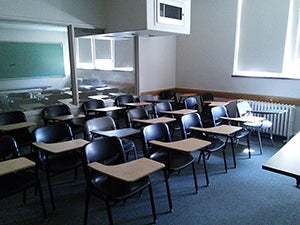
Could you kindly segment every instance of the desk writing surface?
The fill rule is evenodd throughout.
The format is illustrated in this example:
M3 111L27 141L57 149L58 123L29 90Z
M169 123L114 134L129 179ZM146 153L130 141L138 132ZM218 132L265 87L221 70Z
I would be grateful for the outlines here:
M260 122L266 119L265 118L265 117L249 116L244 116L242 117L221 117L222 121L223 120L235 122L243 122L241 123L248 122Z
M46 116L43 118L48 119L54 120L65 121L75 119L85 118L84 117L86 116L82 114L70 114L72 115L68 115L54 116Z
M264 164L263 164L262 168L266 170L293 177L299 177L300 175L300 168L299 164L300 160L300 132L299 132L291 139Z
M92 96L88 96L88 98L98 100L106 99L110 97L107 95L94 95Z
M4 175L21 170L33 167L35 166L35 162L32 161L24 157L20 157L18 158L12 159L0 162L0 176Z
M89 143L89 142L83 139L76 139L72 140L66 141L54 143L35 142L33 144L34 146L49 152L52 153L59 153L68 151L83 147L85 144Z
M168 114L177 115L184 115L192 113L196 113L197 111L198 110L190 109L180 109L180 110L164 111L160 111L160 113Z
M164 164L147 158L142 158L135 160L121 164L115 165L105 165L97 162L93 162L87 165L91 168L98 171L118 179L129 182L133 182L146 176L152 173L164 168L165 166Z
M177 120L175 118L165 117L157 117L159 118L147 119L134 119L131 121L142 123L148 124L163 123L173 122Z
M251 113L262 114L281 114L287 112L287 110L283 109L268 109L264 110L250 110Z
M100 112L108 112L121 110L125 109L122 107L113 106L109 107L105 107L103 108L92 109L88 108L87 110L89 111Z
M202 149L202 148L206 147L211 144L211 142L195 138L186 138L188 139L183 139L178 141L166 142L155 140L150 141L150 143L156 145L167 148L185 152L191 152Z
M229 135L234 133L242 129L241 127L235 126L223 125L219 125L221 126L211 127L204 128L196 127L190 127L189 129L197 131L199 131L207 133L223 135Z
M140 133L140 131L139 129L129 128L120 128L122 129L110 130L106 131L98 130L90 131L94 134L105 136L109 137L116 136L120 138L126 137L129 136Z
M132 103L121 103L121 105L126 106L135 107L139 107L151 105L153 103L147 102L134 102Z
M18 122L20 123L8 124L4 125L0 125L0 131L9 131L25 128L36 125L36 123L30 122Z

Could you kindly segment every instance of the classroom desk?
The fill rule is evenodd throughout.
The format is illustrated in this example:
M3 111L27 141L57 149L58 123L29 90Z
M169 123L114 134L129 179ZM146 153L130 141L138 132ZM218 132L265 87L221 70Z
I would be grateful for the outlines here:
M80 148L82 147L89 142L83 139L73 139L75 140L70 140L61 142L51 143L37 142L33 142L33 144L34 146L46 151L50 153L54 153L55 154L64 152Z
M97 171L105 174L115 178L121 180L128 182L133 182L159 170L163 169L165 166L164 164L147 158L141 158L139 159L120 164L116 165L106 165L96 162L89 163L88 166L93 169Z
M28 121L26 122L21 122L10 124L0 125L0 131L4 132L8 132L14 130L25 128L29 128L28 127L36 125L36 123L32 122L28 122Z
M178 109L180 110L165 111L160 111L160 113L166 114L170 114L176 116L180 116L192 113L195 113L199 111L192 109Z
M92 109L88 108L87 110L93 112L107 112L105 113L109 112L121 110L126 109L122 107L112 106L110 107L106 107L102 108Z
M228 138L231 138L232 154L233 155L234 167L236 167L236 161L234 148L232 139L232 135L242 129L242 127L226 125L219 125L221 126L203 128L199 127L191 127L188 129L193 130L203 132L208 134L219 135L223 136L227 138L225 144L225 149L228 141ZM249 150L249 157L250 155L250 148Z
M167 123L176 121L176 119L175 118L165 117L157 117L159 118L147 119L133 119L132 121L140 123L149 124L163 123Z
M222 120L225 120L231 122L248 123L246 122L253 123L260 122L266 119L265 118L265 117L249 116L245 116L241 117L221 117Z
M194 93L184 93L180 95L179 102L183 102L181 101L185 98L192 97L199 95L200 94Z
M18 158L2 161L0 163L0 176L2 176L11 173L18 172L16 171L27 169L35 166L35 162L32 161L24 157L20 157Z
M67 115L53 116L45 116L44 118L48 120L64 121L75 119L85 118L85 115L81 114L69 114L71 115Z
M209 144L210 146L211 142L195 138L186 138L188 139L183 139L178 141L166 142L159 141L157 140L153 140L148 143L150 143L154 145L158 145L158 146L177 151L186 152L190 153L198 150L201 151L205 151L205 149ZM209 185L209 181L206 164L206 162L204 159L204 169L206 178L206 182L207 186Z
M300 132L299 132L291 139L265 163L264 163L262 167L265 171L266 170L287 176L291 177L296 179L296 184L299 188L300 182L300 166L299 168L300 154L299 148L300 142Z
M96 135L109 137L116 136L120 138L128 137L129 136L140 133L140 131L139 129L129 128L120 128L120 129L104 131L102 130L95 130L90 132L94 135L92 136Z
M121 103L122 106L131 107L143 107L151 105L153 103L147 102L135 102L131 103Z
M107 95L91 95L93 96L88 96L88 98L98 100L107 99L110 97Z
M210 100L212 101L204 101L204 104L206 104L210 107L223 106L227 105L229 102L227 101L222 101L218 100L220 101Z
M281 109L267 109L265 110L252 110L248 111L251 113L262 114L277 114L275 115L279 114L282 114L286 112L287 112L287 110Z

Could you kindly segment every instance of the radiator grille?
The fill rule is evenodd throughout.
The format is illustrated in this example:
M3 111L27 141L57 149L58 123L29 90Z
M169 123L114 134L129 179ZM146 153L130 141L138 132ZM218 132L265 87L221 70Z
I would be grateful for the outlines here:
M271 109L286 110L286 112L281 114L270 114L264 115L265 118L273 123L273 128L272 126L273 131L272 131L274 136L275 135L286 137L288 141L293 134L296 106L294 105L287 104L283 104L271 102L258 101L248 100L242 100L244 101L248 101L250 105L253 110L266 110ZM270 132L267 130L263 131L266 132Z

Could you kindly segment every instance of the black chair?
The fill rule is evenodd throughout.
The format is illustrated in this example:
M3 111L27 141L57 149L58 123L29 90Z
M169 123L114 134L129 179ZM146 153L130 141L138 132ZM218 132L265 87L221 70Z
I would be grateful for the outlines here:
M197 113L190 113L192 114L187 114L182 116L181 118L181 122L182 138L184 139L194 137L192 138L196 138L206 140L211 142L211 144L204 149L200 151L199 159L198 161L199 163L202 156L203 160L204 168L205 171L207 187L209 183L206 164L206 156L208 160L210 156L213 152L222 151L223 157L224 162L225 172L227 172L227 165L225 152L226 146L225 142L223 141L219 138L215 136L206 134L198 131L191 130L188 128L193 127L198 127L203 128L200 115Z
M188 97L183 100L184 108L187 109L194 109L198 111L199 111L199 106L197 98L193 96L189 96L191 97Z
M201 111L200 113L204 128L205 127L209 127L213 126L213 121L210 119L212 118L211 113L211 108L208 103L207 105L205 102L206 101L213 101L214 99L214 97L212 93L205 93L201 95L200 96L201 107Z
M135 129L139 129L145 126L145 124L139 123L132 121L135 119L149 119L149 117L148 113L144 107L136 107L138 108L130 109L127 112L127 123L128 127L135 128Z
M32 137L30 132L28 128L22 128L20 129L19 129L3 133L2 132L0 136L7 135L9 135L13 137L17 143L19 150L20 148L29 147L30 149L30 153L32 153L31 142L32 144ZM25 115L24 112L20 111L13 111L9 112L4 112L0 113L0 125L4 125L16 123L21 122L26 122L27 120Z
M194 162L194 158L192 154L163 148L151 144L150 141L155 140L170 142L172 141L170 133L168 126L164 123L156 123L158 124L153 124L145 126L142 130L142 137L143 153L145 157L152 159L165 164L166 165L165 170L169 179L170 174L175 172L179 172L183 169L189 166L192 166L193 175L196 194L198 191L198 187L195 169ZM171 209L171 204L170 207Z
M245 128L242 128L241 130L237 132L233 135L231 135L227 138L230 138L231 142L233 159L234 159L234 167L236 167L235 150L235 143L236 145L238 141L243 138L246 138L249 158L251 157L250 144L249 140L249 136L250 132ZM215 127L216 126L223 124L227 124L230 125L230 122L227 122L221 119L221 117L229 117L226 109L225 106L218 106L216 107L212 107L211 112L212 116L212 120Z
M144 94L139 96L139 101L141 102L154 101L154 96L151 94ZM149 117L153 118L154 117L153 114L154 114L153 111L153 106L152 104L148 106L146 106L144 107L147 112L149 116Z
M47 218L46 212L43 195L41 188L40 181L38 176L35 170L23 169L18 171L4 175L0 176L0 199L3 199L21 192L23 193L23 203L26 204L26 191L30 188L34 188L39 191L39 196L44 218ZM5 160L19 157L20 155L16 142L13 137L7 135L0 137L0 159Z
M113 220L111 207L119 202L122 202L134 196L139 194L148 187L152 209L153 219L156 223L156 215L154 202L151 183L148 176L142 178L134 182L127 182L119 180L96 171L88 167L88 163L97 162L107 165L117 165L125 162L123 155L123 148L121 140L116 137L110 137L108 138L98 139L86 145L84 149L83 160L83 165L86 181L86 195L84 219L84 224L87 224L88 210L91 194L105 201L110 225L113 224Z
M35 153L35 160L37 164L39 169L45 172L47 180L49 192L51 199L52 207L55 211L55 206L52 187L51 181L51 177L64 173L71 170L75 170L74 179L77 179L77 168L82 165L81 160L81 154L79 151L75 150L64 152L62 153L52 154L47 151L34 147ZM37 128L33 130L32 134L35 142L54 143L63 141L72 140L73 136L71 128L68 124L64 123L57 123Z
M243 124L247 129L251 132L255 131L257 133L259 145L260 147L260 154L262 154L263 148L262 149L261 131L267 130L268 129L269 130L269 134L272 145L273 147L273 139L272 122L266 119L263 120L258 122L247 122ZM239 117L246 116L253 116L252 109L250 105L247 101L242 101L237 103L237 109L238 115Z
M162 100L171 100L172 102L172 106L174 109L178 109L179 108L178 105L178 101L176 93L174 90L170 89L171 90L165 90L160 92L159 95L159 99Z
M68 105L64 104L58 104L54 105L48 106L42 109L42 115L44 122L44 124L47 125L51 124L56 123L56 121L50 120L45 117L50 116L57 116L68 115L72 115L71 110ZM82 126L79 124L75 124L72 120L68 120L67 122L70 126L74 135L82 134Z
M153 106L154 117L157 118L163 116L174 118L175 118L174 115L170 114L165 114L161 111L172 111L173 109L173 107L171 103L167 101L163 101L155 104ZM171 130L172 136L173 138L175 132L180 130L180 125L177 119L176 121L169 123L169 126Z
M82 103L82 107L81 107L83 112L86 117L86 120L98 117L104 116L107 114L104 112L93 112L88 110L88 109L92 109L103 108L105 107L105 105L104 101L100 100L92 99L93 100L89 100Z
M125 107L121 104L126 103L131 103L135 102L134 96L132 95L119 95L121 96L117 96L114 101L114 105L118 107ZM126 121L126 110L130 108L126 106L124 110L119 110L115 112L113 112L115 118L117 124L116 124L118 128L121 126L122 121L119 121L122 119Z
M92 134L92 131L97 130L107 131L110 130L116 130L117 128L115 122L112 117L108 116L103 116L105 117L102 117L91 119L85 122L84 127L84 135L86 140L91 141L92 141L98 138L96 136ZM126 156L126 159L128 159L129 154L131 151L134 155L135 159L137 159L137 155L135 143L131 140L126 138L121 138L122 142L124 151L124 155Z

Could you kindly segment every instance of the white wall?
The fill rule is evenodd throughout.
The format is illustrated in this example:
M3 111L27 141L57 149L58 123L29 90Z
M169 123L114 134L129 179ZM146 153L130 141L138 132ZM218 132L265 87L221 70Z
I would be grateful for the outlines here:
M96 27L100 28L105 26L104 0L78 0L74 1L66 0L9 0L0 0L0 19L7 19L48 23L65 24L65 25L72 24L79 27Z
M253 78L243 78L231 77L233 70L234 48L237 5L237 0L215 0L211 1L203 0L192 0L192 10L191 35L187 36L177 36L176 87L181 88L190 88L229 92L287 97L296 98L300 98L300 80L293 80Z
M260 95L296 98L300 98L300 80L267 79L261 78L244 78L232 77L234 54L235 32L236 22L237 0L214 0L210 1L204 0L192 0L192 9L191 32L189 36L182 35L177 37L176 82L176 88L185 88L226 92L231 92ZM300 131L300 107L297 106L295 128L295 132Z
M176 56L176 36L171 36L167 37L139 37L139 81L140 91L143 92L157 90L162 89L173 88L177 85L175 84Z

